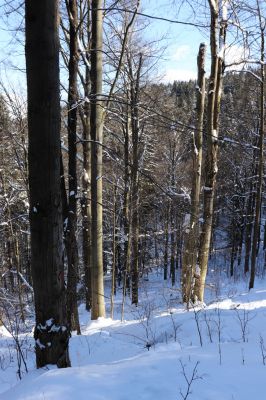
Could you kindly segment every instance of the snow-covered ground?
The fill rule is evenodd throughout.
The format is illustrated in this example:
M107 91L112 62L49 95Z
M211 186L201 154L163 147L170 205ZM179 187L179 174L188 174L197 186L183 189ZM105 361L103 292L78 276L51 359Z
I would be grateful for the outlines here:
M116 299L114 320L107 318L92 322L84 306L80 306L82 336L73 335L70 342L70 352L72 368L59 370L53 367L35 370L32 333L24 333L20 337L29 372L24 374L20 382L16 374L17 366L13 340L5 329L1 327L0 346L0 399L7 400L131 400L251 400L265 400L266 358L266 283L256 280L256 288L249 293L244 282L236 284L227 281L224 285L216 278L216 284L208 289L208 303L207 307L186 310L180 302L180 291L163 283L161 275L152 275L142 283L140 305L136 308L127 303L125 309L125 320L121 323L121 290ZM111 311L107 303L107 314ZM107 295L109 282L107 281Z

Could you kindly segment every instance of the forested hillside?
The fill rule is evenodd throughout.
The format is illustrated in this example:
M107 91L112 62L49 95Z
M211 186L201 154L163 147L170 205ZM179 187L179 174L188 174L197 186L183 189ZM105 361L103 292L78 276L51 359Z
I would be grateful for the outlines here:
M257 346L261 366L265 365L264 329L253 309L258 308L263 317L266 259L265 178L264 171L265 115L265 38L266 9L263 1L236 2L229 0L196 1L197 5L176 1L170 6L174 16L150 14L140 1L67 0L63 1L45 0L41 3L29 0L22 4L14 0L1 3L2 20L18 26L16 48L25 51L25 91L2 77L0 82L0 378L5 383L2 392L14 385L16 369L18 378L24 380L27 373L37 368L82 366L84 374L93 375L93 363L97 372L107 377L107 389L100 392L94 375L92 400L103 399L165 399L199 399L248 399L247 394L229 386L223 395L220 388L207 391L198 382L204 379L205 370L199 373L199 364L207 353L212 361L204 365L210 375L217 360L225 377L231 353L239 352L239 364L251 369L255 359L251 354ZM149 24L154 21L182 27L200 31L209 41L197 43L198 55L189 59L198 79L165 81L159 69L168 39L151 38ZM179 354L179 365L185 384L181 386L151 390L155 377L148 375L147 390L139 375L140 387L130 395L124 393L128 376L139 367L135 357L140 357L140 366L157 369L160 377L173 368L172 351ZM36 398L38 383L31 387L19 386L9 393L12 399ZM71 389L53 394L45 390L53 374L42 377L43 399L71 398ZM108 398L108 378L117 382L121 370L111 363L126 361L126 371ZM159 343L159 352L145 358L141 351L155 349ZM227 315L234 327L231 336L225 321ZM85 400L86 383L79 396ZM117 335L122 338L118 346L113 338ZM263 399L261 388L256 399ZM62 382L69 376L61 373ZM105 368L97 369L99 361ZM99 345L103 352L94 349Z

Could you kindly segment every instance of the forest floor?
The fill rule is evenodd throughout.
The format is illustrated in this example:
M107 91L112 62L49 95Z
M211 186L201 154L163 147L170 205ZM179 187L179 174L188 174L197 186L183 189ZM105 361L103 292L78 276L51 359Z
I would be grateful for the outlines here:
M158 271L141 282L140 304L137 308L128 302L125 307L124 321L121 323L121 288L116 299L114 321L110 318L101 319L92 322L83 305L79 306L82 335L73 334L70 343L70 353L72 368L58 370L52 367L36 370L34 363L34 342L32 336L33 321L29 319L27 329L18 338L28 369L26 374L23 362L21 367L22 381L18 380L18 359L14 340L5 328L0 329L0 399L7 400L151 400L261 400L265 399L266 357L266 282L257 280L255 289L249 292L247 288L247 282L235 283L216 276L212 284L208 284L206 306L193 308L188 311L180 302L180 294L179 290L162 281L162 275ZM107 295L108 297L110 281L106 280ZM107 315L110 315L110 306L107 302Z

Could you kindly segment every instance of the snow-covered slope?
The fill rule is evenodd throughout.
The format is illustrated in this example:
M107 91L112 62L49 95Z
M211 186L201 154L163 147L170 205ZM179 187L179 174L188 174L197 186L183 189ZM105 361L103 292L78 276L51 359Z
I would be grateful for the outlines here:
M72 335L70 346L72 368L61 370L54 368L34 370L34 352L29 352L27 358L29 373L24 375L22 381L17 383L15 359L0 370L1 390L0 400L69 400L166 400L177 400L181 399L196 400L263 400L265 396L266 360L266 291L262 282L257 283L258 288L250 292L246 291L244 284L233 287L225 286L223 290L223 298L215 299L215 295L209 294L210 304L203 308L197 308L187 311L179 302L179 291L163 285L160 277L153 276L149 281L143 283L141 299L141 305L137 308L127 304L124 323L120 321L120 300L118 295L114 322L108 318L92 322L83 306L80 307L82 328L82 336ZM2 330L0 354L8 355L7 350L13 340ZM24 343L24 348L33 346L32 337Z

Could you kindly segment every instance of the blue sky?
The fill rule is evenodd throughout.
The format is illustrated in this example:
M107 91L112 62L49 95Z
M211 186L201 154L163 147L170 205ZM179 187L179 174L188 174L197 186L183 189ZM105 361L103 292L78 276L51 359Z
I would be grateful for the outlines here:
M209 35L206 29L198 29L194 27L159 21L155 21L151 20L151 25L149 28L149 33L150 37L159 38L166 35L167 48L164 55L164 60L160 61L159 69L164 76L163 80L167 82L175 80L182 80L195 79L197 72L197 53L201 42L209 43ZM173 5L173 2L165 0L142 0L143 12L152 15L166 18L174 20L185 21L195 23L199 16L193 14L192 10L187 7L183 7L178 14L178 9L177 5ZM199 22L205 23L203 16ZM176 1L177 4L181 2Z
M157 66L158 73L164 82L171 82L174 80L182 80L195 79L197 73L196 60L199 46L201 42L209 43L209 34L208 29L204 28L199 29L195 27L149 19L149 25L145 32L146 41L154 41L164 38L161 43L166 49ZM9 18L9 24L6 18L0 22L0 78L6 83L10 82L15 88L19 85L25 88L25 73L21 72L24 68L24 40L23 33L17 34L15 28L12 32L10 29L19 26L19 22L14 20L13 13ZM195 23L199 23L205 25L208 21L208 16L205 15L206 9L197 7L197 0L193 1L194 10L188 7L188 2L180 9L181 0L141 0L141 11L147 14L170 19ZM243 44L234 42L230 37L231 43L236 43L231 46L227 56L227 60L232 61L243 57ZM6 0L0 0L0 16L3 16L3 5ZM207 46L207 73L208 75L209 55L209 46Z
M165 37L162 44L166 46L166 50L161 58L157 67L160 75L165 82L176 80L186 80L196 78L196 60L199 44L203 41L208 42L208 32L203 30L201 33L198 29L161 21L150 20L150 24L147 30L148 37L152 40L158 39ZM8 25L0 23L0 60L1 76L2 80L9 80L14 87L19 84L23 86L24 74L18 70L24 68L24 50L23 45L17 45L16 42L17 35L13 32L8 31ZM186 7L178 14L178 7L170 0L142 0L142 8L143 12L156 16L172 19L194 21L195 16L191 15L191 11ZM0 11L2 15L2 6L5 0L0 0ZM14 27L14 22L11 17L12 25Z
M24 62L24 46L22 42L23 38L23 33L17 32L15 28L20 26L19 20L14 20L14 16L13 14L8 17L3 17L4 10L3 8L4 0L0 0L0 13L1 17L0 24L0 78L6 86L11 85L14 87L25 87L25 74L23 71L25 67Z

